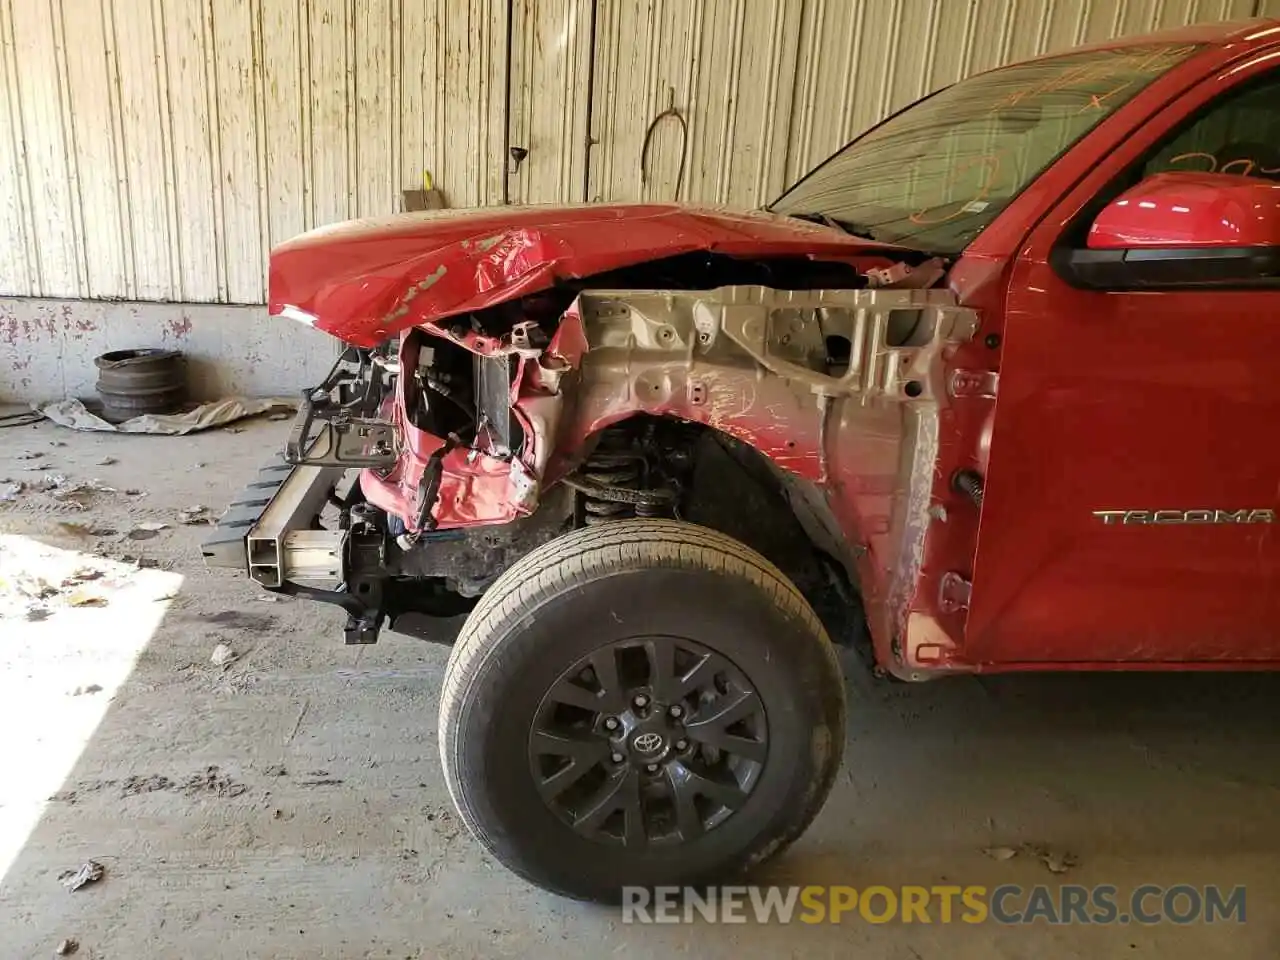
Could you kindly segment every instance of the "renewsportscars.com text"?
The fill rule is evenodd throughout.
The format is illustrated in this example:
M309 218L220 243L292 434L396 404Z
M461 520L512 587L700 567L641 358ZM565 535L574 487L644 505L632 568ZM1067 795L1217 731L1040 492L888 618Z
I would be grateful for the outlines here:
M881 923L972 924L995 923L1011 925L1039 923L1062 925L1244 923L1246 919L1246 889L1242 887L1142 884L1124 892L1113 885L1062 885L1003 885L991 888L976 885L890 886L754 886L623 888L622 915L623 923L792 923L817 924L850 922Z

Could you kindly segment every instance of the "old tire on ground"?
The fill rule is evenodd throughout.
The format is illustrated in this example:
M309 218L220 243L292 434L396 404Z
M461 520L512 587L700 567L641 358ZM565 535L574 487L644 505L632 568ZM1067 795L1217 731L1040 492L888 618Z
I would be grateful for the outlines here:
M186 394L186 372L182 354L177 351L153 348L115 351L102 354L94 360L99 372L97 389L102 402L102 418L112 423L120 423L141 415L174 413L181 407Z
M450 658L441 704L439 730L444 775L452 797L471 833L503 864L538 885L579 899L617 900L623 886L698 885L724 880L780 852L803 832L825 802L843 749L844 693L835 652L817 618L798 590L765 558L716 531L674 521L634 520L589 527L550 542L521 559L488 590L465 624Z

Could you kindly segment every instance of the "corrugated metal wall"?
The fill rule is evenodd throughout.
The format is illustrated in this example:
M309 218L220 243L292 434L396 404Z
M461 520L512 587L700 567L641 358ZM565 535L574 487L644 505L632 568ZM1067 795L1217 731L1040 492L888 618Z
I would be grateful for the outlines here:
M600 199L685 199L757 206L861 129L920 95L977 70L1084 42L1191 22L1280 14L1280 0L0 0L0 205L7 235L0 247L0 295L258 304L264 297L264 264L269 246L315 225L398 210L401 190L419 187L427 170L451 206ZM646 129L668 107L675 110L655 124L644 171L640 166ZM510 146L529 151L510 177L506 174Z
M202 302L262 303L266 252L270 246L315 225L397 210L401 189L420 185L425 169L445 186L455 206L501 201L507 94L507 0L0 0L0 218L10 233L0 248L0 294Z
M592 153L591 198L674 199L680 152L680 126L667 120L654 135L647 182L642 182L638 159L650 119L672 102L690 118L688 168L678 197L742 205L765 202L860 131L926 93L980 70L1089 42L1195 22L1247 18L1260 8L1256 0L807 0L803 3L786 0L603 0L597 49L598 77L592 130L602 142ZM1280 11L1280 0L1266 1Z

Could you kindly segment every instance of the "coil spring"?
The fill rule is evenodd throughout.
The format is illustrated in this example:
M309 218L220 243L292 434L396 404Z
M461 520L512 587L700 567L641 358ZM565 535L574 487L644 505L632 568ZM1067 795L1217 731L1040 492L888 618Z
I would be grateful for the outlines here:
M983 505L984 483L982 475L973 470L961 470L953 477L953 485L955 489L965 495L980 509Z
M592 525L633 516L636 512L635 504L599 497L588 491L592 488L635 489L642 481L641 462L635 454L596 451L577 473L586 489L580 489L584 524Z

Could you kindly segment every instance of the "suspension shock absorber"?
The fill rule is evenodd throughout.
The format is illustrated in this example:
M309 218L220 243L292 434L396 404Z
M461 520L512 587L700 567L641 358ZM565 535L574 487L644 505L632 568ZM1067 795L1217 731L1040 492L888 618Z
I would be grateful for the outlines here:
M643 455L621 436L607 433L593 452L579 469L563 482L578 492L580 508L579 519L582 524L590 525L637 516L648 517L668 515L676 493L667 489L645 489L645 464Z
M597 450L577 472L584 524L591 525L633 516L635 512L634 504L613 495L619 493L630 493L638 487L642 478L642 464L636 454L625 452L602 452Z

